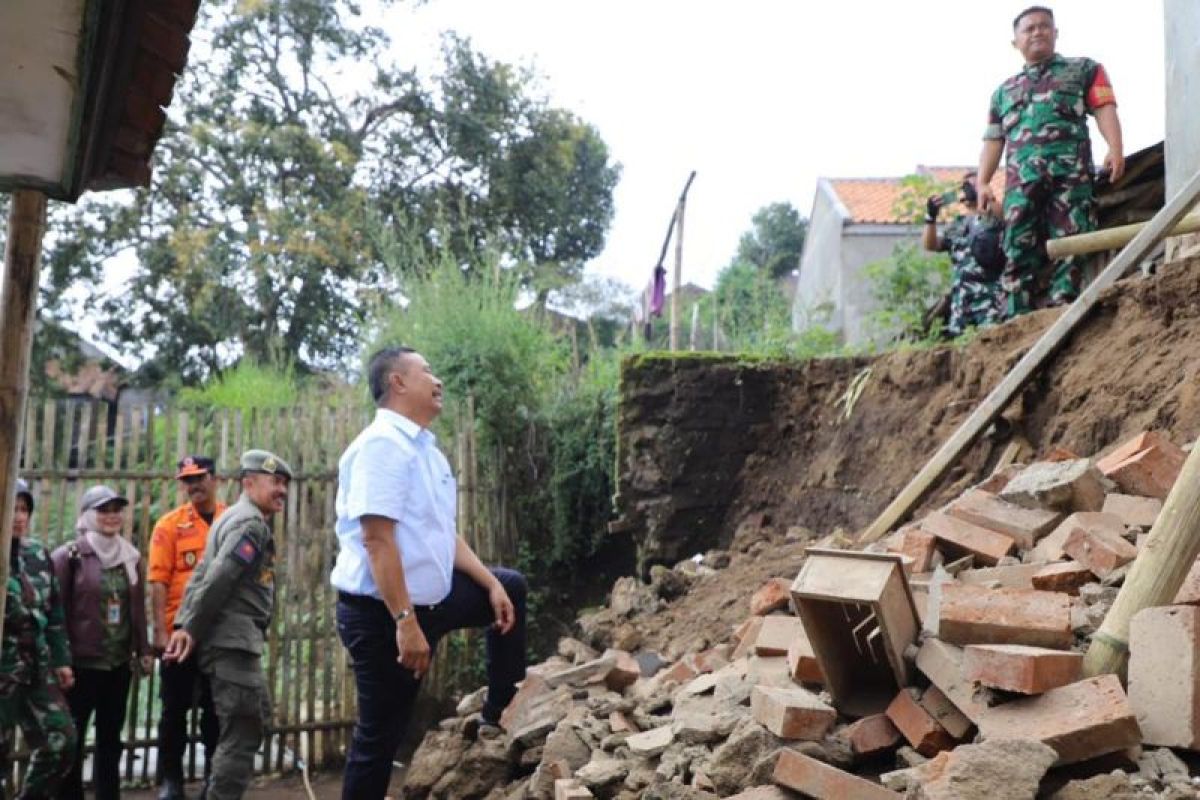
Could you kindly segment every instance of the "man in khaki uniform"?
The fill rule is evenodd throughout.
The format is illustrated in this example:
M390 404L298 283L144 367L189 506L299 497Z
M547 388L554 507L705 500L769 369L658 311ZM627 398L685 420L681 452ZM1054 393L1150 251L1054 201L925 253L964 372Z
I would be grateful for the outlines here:
M241 798L252 777L254 756L260 746L270 711L269 694L261 664L265 633L273 611L275 546L269 519L284 508L292 471L282 459L264 450L249 450L240 457L242 497L218 519L210 533L204 555L189 582L164 659L183 662L197 648L199 668L209 678L221 728L207 800L234 800Z

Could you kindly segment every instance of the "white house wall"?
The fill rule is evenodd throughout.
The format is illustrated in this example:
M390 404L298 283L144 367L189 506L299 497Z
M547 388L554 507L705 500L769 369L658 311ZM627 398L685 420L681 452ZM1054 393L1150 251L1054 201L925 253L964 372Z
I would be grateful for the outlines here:
M841 246L841 298L844 341L851 345L866 344L874 334L884 333L874 329L869 319L877 307L865 270L869 264L889 257L898 243L915 241L914 229L908 226L888 225L849 225L844 229Z
M818 323L840 334L843 328L842 304L840 298L842 259L841 255L843 226L847 215L825 180L819 180L801 258L798 281L792 309L792 325L794 330L799 331ZM822 313L823 308L829 308L833 311L827 317Z

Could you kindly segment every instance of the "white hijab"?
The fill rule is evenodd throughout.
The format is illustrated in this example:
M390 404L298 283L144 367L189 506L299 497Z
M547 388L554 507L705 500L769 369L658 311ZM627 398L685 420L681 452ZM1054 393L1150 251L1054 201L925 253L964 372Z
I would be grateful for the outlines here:
M88 542L99 558L103 569L109 569L120 565L124 565L130 586L136 585L138 581L137 563L140 557L138 550L128 541L118 533L110 536L100 532L97 518L98 514L95 508L81 513L76 524L76 533L86 538Z

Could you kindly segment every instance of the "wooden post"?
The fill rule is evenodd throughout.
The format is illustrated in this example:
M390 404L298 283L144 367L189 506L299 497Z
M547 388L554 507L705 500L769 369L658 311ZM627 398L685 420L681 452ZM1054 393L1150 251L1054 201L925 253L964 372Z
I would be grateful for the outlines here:
M39 278L42 240L45 228L47 200L43 193L32 190L17 190L12 193L3 281L0 291L0 432L0 588L8 584L15 485L22 441L29 384L29 369ZM5 592L0 592L0 620L4 620Z
M864 544L876 541L908 514L930 488L1004 409L1011 400L1051 357L1092 309L1102 293L1132 266L1140 263L1188 211L1200 195L1200 173L1197 173L1153 218L1065 311L991 392L898 495L859 537L859 543Z
M680 197L677 208L676 221L675 264L672 283L670 309L669 348L673 353L679 349L680 324L679 293L681 282L684 226L684 219L686 204L686 195Z
M1071 256L1116 249L1129 243L1148 223L1135 223L1049 240L1046 244L1048 256L1053 259L1059 259ZM1176 224L1167 235L1176 236L1200 231L1200 214L1194 213L1185 217Z
M1127 657L1130 621L1135 614L1146 608L1171 604L1200 552L1200 448L1194 446L1140 552L1099 630L1093 637L1083 663L1083 674L1088 677L1110 673L1124 675Z

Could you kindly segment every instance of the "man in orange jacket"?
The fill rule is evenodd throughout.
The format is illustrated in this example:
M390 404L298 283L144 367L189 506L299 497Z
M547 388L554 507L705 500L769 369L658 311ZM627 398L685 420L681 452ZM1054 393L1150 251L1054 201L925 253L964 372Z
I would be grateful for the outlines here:
M160 655L165 648L188 581L204 553L210 526L227 507L218 501L214 461L204 456L190 455L179 460L177 476L188 496L188 502L164 515L156 524L151 538L147 580L150 590L152 613L153 646ZM198 671L195 658L184 662L160 662L162 713L159 725L159 800L185 800L182 762L187 744L187 715L196 704L198 689L201 712L200 732L205 751L205 785L199 796L204 799L212 756L219 736L219 726L208 682Z

